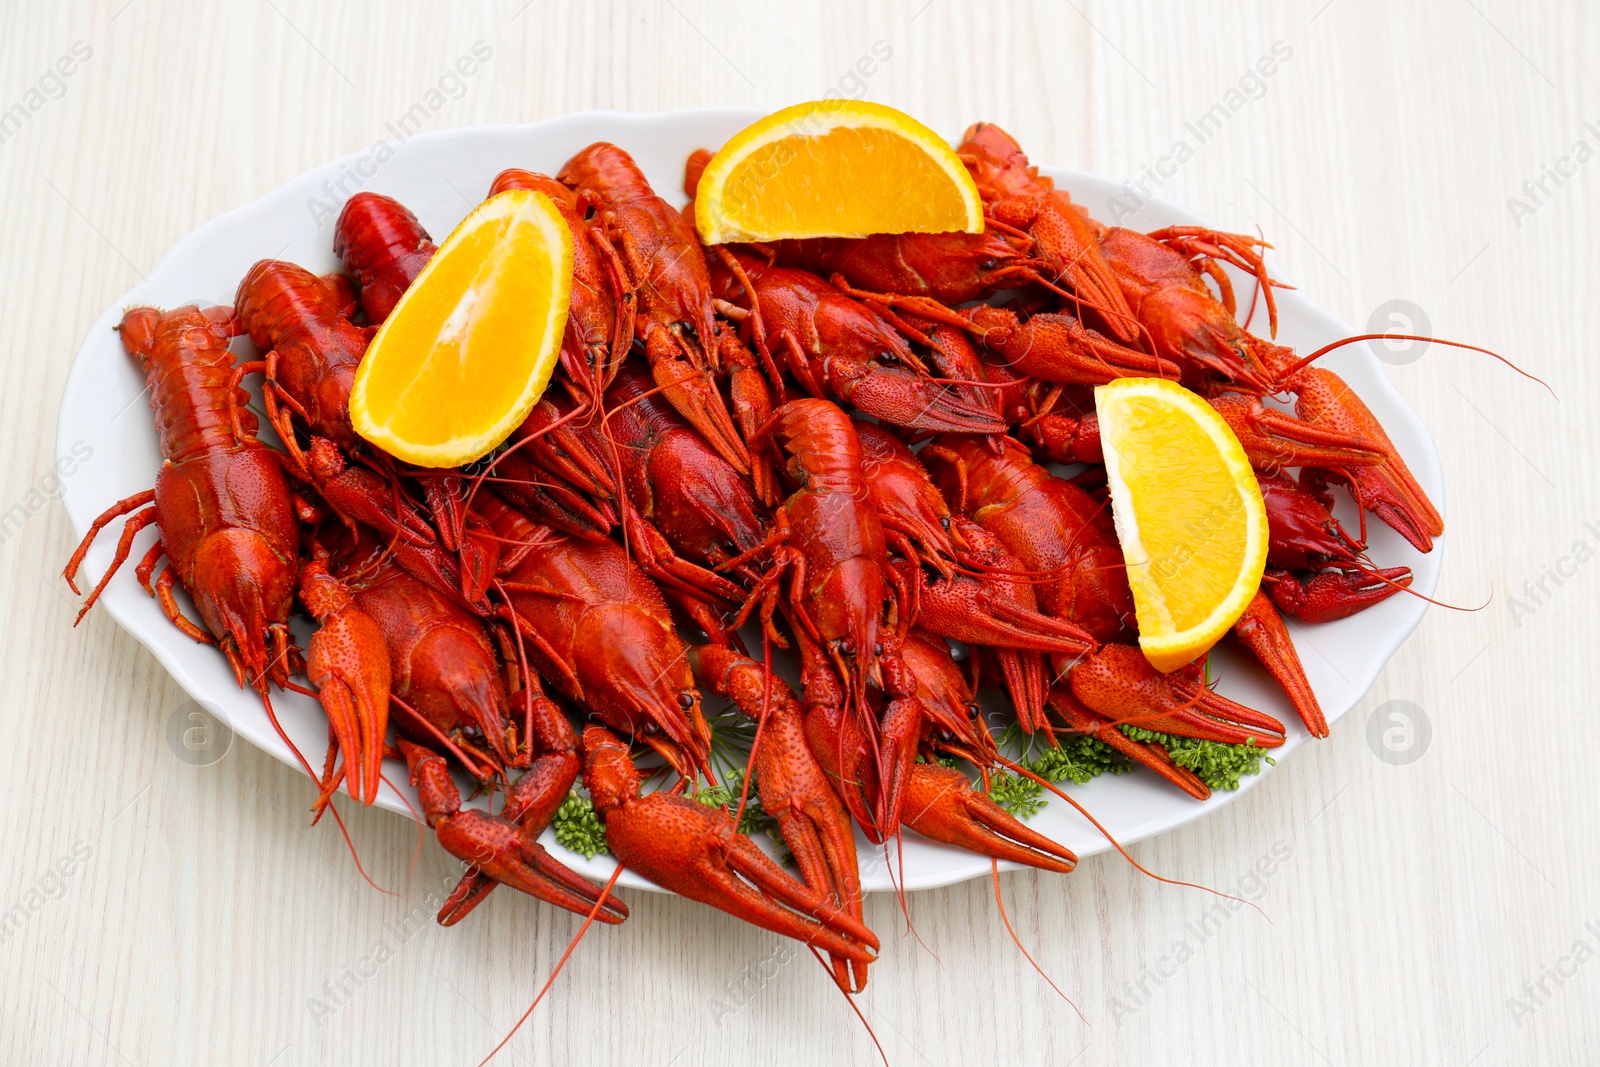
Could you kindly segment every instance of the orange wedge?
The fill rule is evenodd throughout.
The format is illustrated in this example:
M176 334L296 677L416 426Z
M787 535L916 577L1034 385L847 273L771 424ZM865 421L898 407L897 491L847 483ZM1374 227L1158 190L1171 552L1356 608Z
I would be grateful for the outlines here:
M872 103L839 99L800 104L779 111L738 132L707 164L696 192L695 223L703 241L709 244L827 236L859 237L877 233L983 231L983 205L972 178L950 145L927 127L896 109Z
M556 365L567 317L573 269L572 234L553 203L543 194L517 189L496 195L479 206L451 233L384 322L358 368L350 400L351 424L364 439L402 460L427 467L452 467L473 461L495 448L522 422L544 390Z
M1204 399L1171 381L1127 377L1096 388L1095 397L1114 518L1135 603L1141 648L1153 667L1168 673L1204 655L1240 617L1259 587L1267 556L1267 518L1256 474L1229 426Z

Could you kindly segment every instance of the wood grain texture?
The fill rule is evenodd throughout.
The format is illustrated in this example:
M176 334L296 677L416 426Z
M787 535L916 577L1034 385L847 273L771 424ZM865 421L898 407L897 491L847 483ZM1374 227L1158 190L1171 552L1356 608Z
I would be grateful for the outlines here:
M307 827L308 783L242 742L209 767L180 762L167 740L185 697L135 641L95 614L73 632L74 602L57 576L73 537L52 492L56 403L86 325L191 228L321 162L379 140L480 39L495 56L427 126L532 120L582 108L776 107L836 90L900 106L950 135L981 116L1006 124L1037 159L1135 180L1280 41L1293 52L1159 190L1230 229L1263 230L1297 284L1359 328L1388 300L1414 301L1437 334L1491 345L1551 382L1560 402L1488 359L1438 348L1390 373L1438 439L1448 481L1449 557L1440 596L1480 612L1433 611L1335 737L1289 762L1240 804L1132 850L1151 869L1231 890L1266 856L1273 873L1243 885L1265 914L1145 880L1113 854L1062 877L1010 874L1001 880L1016 933L1087 1016L1059 1001L1008 941L985 881L912 896L910 937L891 897L873 897L868 918L886 939L863 1006L892 1063L1578 1063L1600 1045L1600 793L1594 786L1600 521L1596 442L1600 161L1560 157L1600 151L1600 10L1591 4L1345 0L1170 5L894 3L484 3L111 0L0 3L0 108L27 110L0 142L0 430L1 464L0 623L0 912L23 905L0 945L0 1060L9 1063L476 1063L522 1012L579 921L507 894L448 932L428 919L451 865L427 844L403 899L376 894L357 877L332 826ZM809 959L778 939L686 901L630 892L631 922L591 934L500 1064L869 1063L866 1033ZM1430 747L1406 767L1376 759L1365 727L1386 700L1413 701L1432 723ZM413 828L386 813L350 812L351 832L380 884L404 883ZM59 85L44 76L81 41L92 55ZM861 83L849 71L880 40L893 55Z

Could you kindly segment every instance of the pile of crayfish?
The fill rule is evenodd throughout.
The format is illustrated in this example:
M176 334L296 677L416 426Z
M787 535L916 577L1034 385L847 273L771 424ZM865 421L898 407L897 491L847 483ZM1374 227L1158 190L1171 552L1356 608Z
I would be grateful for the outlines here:
M99 531L126 516L113 561L82 606L86 613L150 524L160 533L135 575L183 633L218 647L278 728L272 689L313 693L327 713L329 744L320 768L294 749L317 788L318 818L341 788L362 804L377 798L386 756L404 759L427 825L468 870L438 917L453 925L502 884L607 924L624 921L626 905L549 854L538 841L580 780L617 862L663 887L811 945L846 992L860 991L880 943L864 923L855 827L876 845L908 832L997 859L1066 873L1074 853L1015 818L986 791L991 773L1019 775L1061 793L996 742L1000 725L1044 749L1087 736L1201 801L1211 788L1154 736L1273 748L1286 739L1282 722L1212 692L1200 663L1163 675L1138 651L1135 612L1109 510L1092 387L1125 376L1170 378L1202 394L1230 424L1257 471L1271 524L1268 572L1233 634L1280 685L1311 735L1329 732L1284 620L1335 621L1409 588L1407 567L1376 568L1364 553L1369 511L1426 553L1443 523L1372 413L1336 374L1240 325L1231 267L1253 281L1275 335L1278 313L1260 239L1189 226L1144 233L1100 224L1036 169L1000 127L975 124L958 148L985 202L986 230L708 247L619 146L593 143L552 175L507 169L489 191L536 190L556 203L576 242L570 312L553 386L498 452L464 469L415 468L370 446L351 430L350 386L370 339L436 250L413 214L391 198L362 191L343 206L333 247L346 271L324 277L282 260L256 262L229 307L131 308L117 328L146 373L164 460L154 487L116 503L96 520L64 571L71 583ZM717 780L705 698L715 695L753 724L749 762L723 808L694 799ZM754 802L772 818L794 861L787 871L739 827ZM997 725L975 703L980 684L1005 689L1015 716ZM1335 487L1347 490L1363 519L1354 533L1333 516ZM799 657L798 692L772 670L774 647ZM684 191L692 198L709 152L688 158ZM500 802L464 807L461 776ZM297 610L315 626L302 649L289 628ZM263 354L240 362L229 345L244 333Z

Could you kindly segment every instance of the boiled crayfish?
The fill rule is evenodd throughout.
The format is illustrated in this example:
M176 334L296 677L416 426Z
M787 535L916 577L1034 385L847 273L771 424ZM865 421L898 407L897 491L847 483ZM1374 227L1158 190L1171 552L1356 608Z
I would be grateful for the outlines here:
M1183 756L1196 743L1266 750L1286 737L1278 720L1211 692L1202 663L1160 675L1139 654L1133 606L1109 512L1090 386L1134 373L1180 379L1217 407L1258 469L1270 519L1270 570L1235 633L1282 687L1311 734L1328 732L1282 615L1314 624L1347 616L1409 587L1410 570L1369 564L1364 533L1333 518L1333 486L1427 552L1443 523L1374 416L1341 379L1239 325L1227 265L1253 276L1276 311L1258 239L1189 227L1143 234L1101 225L1039 173L1005 131L979 123L959 148L984 200L988 228L981 234L910 234L707 249L620 147L595 143L547 174L508 168L492 185L549 194L574 234L578 265L557 381L501 452L470 472L421 472L376 451L353 434L346 406L367 341L436 251L414 216L392 198L361 192L339 216L335 248L350 278L264 259L240 283L234 308L130 309L118 329L148 380L163 460L153 488L118 501L96 520L64 571L72 583L99 531L126 516L114 557L83 605L86 613L149 525L158 531L136 574L177 628L219 649L272 715L272 687L315 691L331 729L313 806L324 810L339 789L372 804L390 756L404 759L428 827L468 868L439 921L457 923L501 884L607 923L623 922L628 909L539 843L581 781L616 860L664 887L815 947L844 991L860 991L880 943L864 922L856 831L875 844L908 832L1007 862L1067 872L1074 854L1022 823L996 783L1060 782L1086 751L1103 766L1141 764L1199 800L1213 788ZM786 871L745 832L747 813L769 815L794 859ZM258 373L280 449L261 442L242 382ZM718 759L719 737L751 732L749 768ZM1003 685L1015 714L985 718L975 693ZM457 774L502 800L491 812L463 806ZM772 671L773 646L799 654L797 690ZM296 605L315 627L303 651L288 629ZM236 361L229 342L246 332L265 355ZM701 693L724 697L734 711L707 715ZM1292 411L1262 402L1280 391L1296 398ZM696 154L685 180L691 196L705 155ZM1018 764L1013 741L1038 757Z

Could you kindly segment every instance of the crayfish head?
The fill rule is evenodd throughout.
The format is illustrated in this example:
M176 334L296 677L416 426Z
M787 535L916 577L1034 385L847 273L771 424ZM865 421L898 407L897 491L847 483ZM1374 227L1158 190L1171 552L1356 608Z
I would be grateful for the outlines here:
M513 765L519 756L509 729L510 705L492 650L469 619L454 625L436 625L412 645L403 660L397 661L397 694L410 701L418 713L447 733L464 725L481 735L504 761ZM519 695L516 713L520 719L523 704ZM400 682L405 683L406 691L400 692Z
M591 612L580 629L580 641L605 653L579 656L574 666L588 707L605 724L656 750L681 774L688 776L705 767L710 739L697 691L694 687L681 640L657 619L633 608L615 607L601 612Z
M813 611L815 624L826 640L826 653L853 699L862 699L868 682L881 688L882 680L879 662L883 652L883 621L886 593L882 574L872 562L858 558L844 561L835 566L816 588Z
M258 689L265 687L269 667L266 640L270 625L286 621L296 588L292 561L284 559L275 546L257 532L234 527L211 534L195 549L193 566L195 577L189 585L196 606L209 628L237 658L236 671Z
M751 481L711 451L698 435L673 434L654 447L647 470L652 485L658 527L675 529L692 557L716 565L759 547L767 533L758 512L759 505Z
M490 188L490 197L509 190L527 190L544 194L557 204L575 212L577 199L572 189L548 175L519 168L508 168L497 175Z
M1040 179L1016 139L995 123L979 122L968 128L957 150L963 161L967 165L986 200L1035 195L1048 191L1054 184Z

